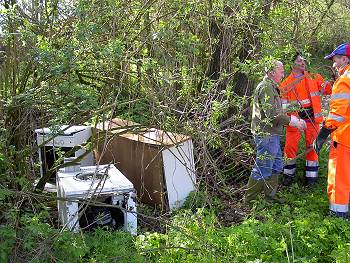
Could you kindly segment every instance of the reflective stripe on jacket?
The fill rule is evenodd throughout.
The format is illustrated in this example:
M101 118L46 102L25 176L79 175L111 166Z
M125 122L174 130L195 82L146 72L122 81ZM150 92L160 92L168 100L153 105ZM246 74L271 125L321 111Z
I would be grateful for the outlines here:
M332 129L336 129L332 134L332 140L344 145L350 147L350 90L350 64L343 69L339 78L335 82L332 89L332 93L330 103L330 110L325 122L325 127Z
M286 100L290 104L297 104L303 108L312 107L314 114L314 120L317 124L323 121L323 117L321 109L321 101L320 92L325 93L329 90L330 84L325 83L323 78L319 73L312 77L306 70L303 75L299 77L292 73L281 83L280 88L282 92L282 100L285 104ZM297 113L292 113L293 115L297 115Z

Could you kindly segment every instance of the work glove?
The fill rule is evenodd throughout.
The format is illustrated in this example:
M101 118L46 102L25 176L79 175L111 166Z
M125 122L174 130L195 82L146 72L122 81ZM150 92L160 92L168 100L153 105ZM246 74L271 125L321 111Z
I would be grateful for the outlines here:
M318 155L323 145L327 139L328 137L335 129L329 129L323 126L322 127L316 138L313 143L313 148Z
M299 109L298 114L299 118L304 119L313 119L314 117L314 113L312 108L304 108L300 110Z
M339 76L339 74L332 66L331 68L331 75L330 80L333 84L338 78Z
M299 118L293 115L291 115L291 117L289 125L297 128L302 131L306 129L306 123L303 119L299 119Z

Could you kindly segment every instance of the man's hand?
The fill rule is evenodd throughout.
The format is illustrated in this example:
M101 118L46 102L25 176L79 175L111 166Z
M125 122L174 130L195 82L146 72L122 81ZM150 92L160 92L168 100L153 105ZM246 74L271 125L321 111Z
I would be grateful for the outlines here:
M327 139L330 133L334 131L334 129L329 129L323 126L320 130L319 134L318 135L314 141L313 144L313 148L318 155L323 145Z
M293 115L291 115L291 119L289 125L297 128L302 131L306 129L307 126L305 121L303 119L299 119L299 118Z

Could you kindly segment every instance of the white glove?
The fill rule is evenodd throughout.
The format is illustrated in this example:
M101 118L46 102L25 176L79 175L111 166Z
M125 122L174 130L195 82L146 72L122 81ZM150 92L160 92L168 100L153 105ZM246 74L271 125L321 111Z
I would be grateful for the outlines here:
M306 129L306 123L303 119L299 119L299 118L293 115L291 115L291 119L289 125L297 128L302 131Z

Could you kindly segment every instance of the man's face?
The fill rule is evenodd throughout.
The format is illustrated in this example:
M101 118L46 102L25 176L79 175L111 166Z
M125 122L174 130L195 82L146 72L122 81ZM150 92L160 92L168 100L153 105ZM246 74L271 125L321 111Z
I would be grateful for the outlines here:
M304 57L303 59L303 57L299 55L299 57L298 55L294 62L293 69L294 71L303 72L305 71L306 67L306 61Z
M278 64L274 70L274 71L271 72L271 80L272 78L275 82L280 83L282 80L284 76L284 68L283 64Z
M340 55L336 55L332 57L333 63L333 67L338 71L349 63L349 59L345 56Z

